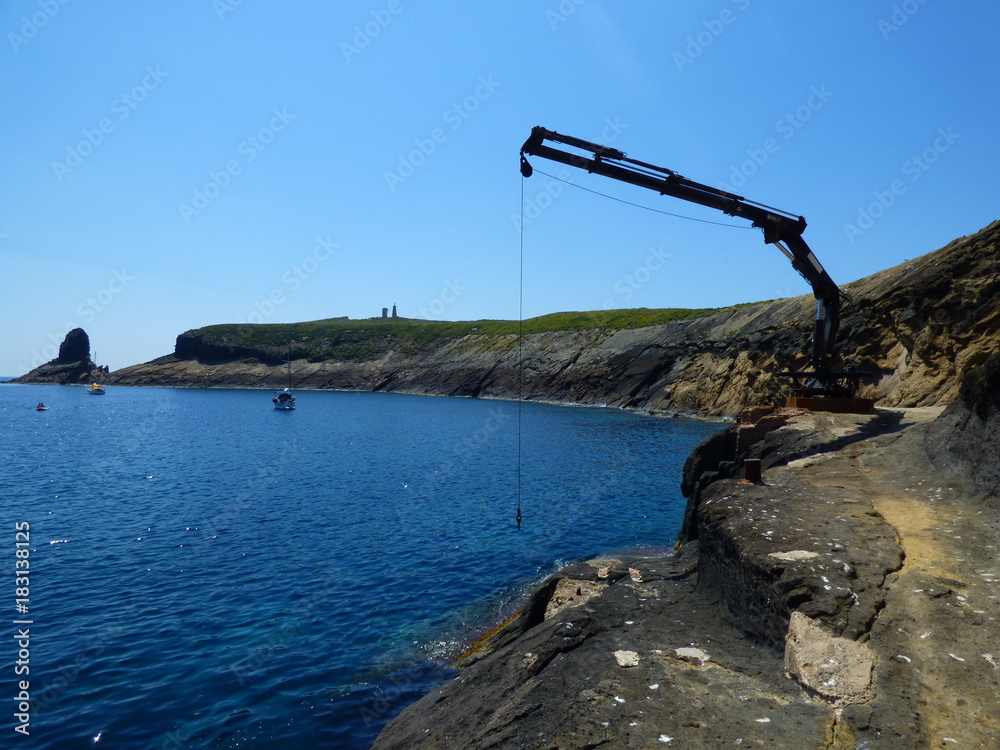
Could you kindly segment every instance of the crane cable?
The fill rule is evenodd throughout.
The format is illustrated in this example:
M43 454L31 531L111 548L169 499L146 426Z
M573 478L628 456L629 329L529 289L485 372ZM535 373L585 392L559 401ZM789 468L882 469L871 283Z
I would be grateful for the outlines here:
M518 353L517 378L517 455L516 522L519 532L523 518L521 505L522 485L522 412L523 390L523 284L524 206L524 183L527 178L522 174L521 184L519 234L519 285L517 349ZM538 173L555 180L591 193L628 205L672 217L725 227L741 229L753 229L754 227L707 220L668 212L628 201L587 188L537 169L533 169Z
M673 217L707 224L739 229L755 229L755 227L740 224L736 225L727 223L708 220L669 212L632 202L591 189L576 184L572 182L547 173L539 169L533 167L533 171L563 183L608 199L638 208ZM522 220L523 218L523 183L522 185Z
M519 225L519 293L518 316L518 370L517 423L517 503L516 518L517 530L520 531L522 521L521 498L521 460L522 438L522 422L521 418L523 389L523 265L524 213L524 183L526 178L521 177L521 215Z
M523 260L525 203L524 198L524 183L527 178L522 172L520 192L519 250L519 285L517 349L518 353L517 374L517 465L516 488L516 523L519 532L523 518L521 505L522 489L522 416L523 387ZM541 170L535 169L538 173L555 180L580 189L624 204L677 218L726 227L741 229L752 229L752 227L705 220L664 211L628 201L587 188L547 173Z

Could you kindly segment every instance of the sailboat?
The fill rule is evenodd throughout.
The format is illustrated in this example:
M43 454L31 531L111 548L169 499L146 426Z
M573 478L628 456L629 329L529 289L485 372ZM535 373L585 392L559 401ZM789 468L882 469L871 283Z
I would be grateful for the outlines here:
M91 374L93 381L86 392L91 395L105 395L106 391L104 386L96 381L94 377L94 370ZM95 351L94 356L96 362L96 353ZM95 363L95 368L97 367Z
M291 390L291 338L289 338L288 351L288 359L286 360L287 372L287 385L283 390L274 392L273 403L276 410L290 411L295 409L296 398Z

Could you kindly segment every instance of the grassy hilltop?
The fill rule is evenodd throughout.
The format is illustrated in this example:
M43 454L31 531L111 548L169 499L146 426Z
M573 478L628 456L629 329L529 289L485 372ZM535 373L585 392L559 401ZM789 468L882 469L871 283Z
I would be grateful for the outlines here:
M435 321L401 318L350 319L345 317L289 324L216 324L186 332L178 340L178 355L186 355L185 338L198 342L199 351L214 350L241 354L246 358L253 358L255 352L263 362L285 359L290 338L293 359L356 361L370 358L391 341L400 354L414 353L434 344L473 335L480 337L515 337L520 330L526 335L549 332L595 330L603 332L641 328L703 317L719 311L713 308L693 309L654 309L640 308L586 312L561 312L527 319L521 322L509 320Z

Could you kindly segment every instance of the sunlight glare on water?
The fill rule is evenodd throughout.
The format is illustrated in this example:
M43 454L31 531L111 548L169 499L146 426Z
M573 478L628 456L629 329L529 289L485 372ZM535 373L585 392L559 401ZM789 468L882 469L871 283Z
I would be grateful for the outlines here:
M517 403L340 392L300 392L295 412L275 412L268 391L110 388L104 397L89 396L79 387L0 385L0 478L5 491L3 514L13 555L15 522L31 523L31 748L101 747L366 748L392 715L452 674L447 660L561 563L640 545L664 550L674 543L684 510L678 487L684 458L718 426L688 420L652 418L619 411L524 404L522 414L522 530L514 522L517 494ZM11 677L17 652L10 648L2 656ZM35 412L39 400L51 410Z

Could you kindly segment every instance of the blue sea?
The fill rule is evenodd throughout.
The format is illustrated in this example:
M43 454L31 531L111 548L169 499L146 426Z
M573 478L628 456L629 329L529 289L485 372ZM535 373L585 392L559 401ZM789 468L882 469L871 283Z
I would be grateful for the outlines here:
M623 550L667 551L676 538L685 504L678 490L682 464L693 447L719 428L699 421L647 417L615 410L521 404L511 402L340 392L300 391L295 412L276 412L266 391L108 387L106 396L89 396L82 387L2 385L0 389L0 482L2 501L6 627L0 654L6 709L0 713L0 746L38 749L103 748L367 748L389 718L430 689L455 676L450 661L484 630L515 610L532 587L567 562ZM29 590L16 591L17 523L29 528ZM20 680L29 681L30 710L27 727L15 717ZM15 634L28 628L26 659ZM523 524L515 525L519 485Z

